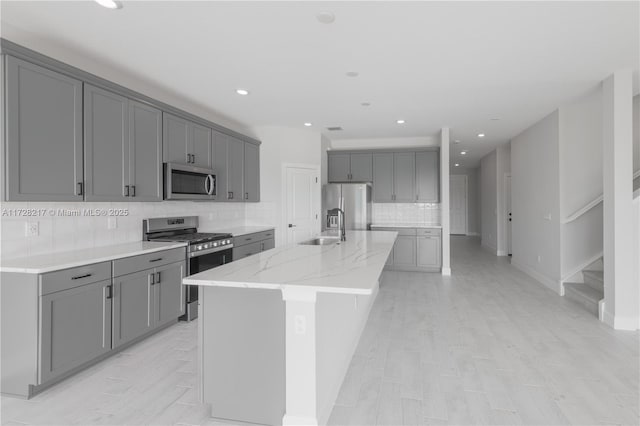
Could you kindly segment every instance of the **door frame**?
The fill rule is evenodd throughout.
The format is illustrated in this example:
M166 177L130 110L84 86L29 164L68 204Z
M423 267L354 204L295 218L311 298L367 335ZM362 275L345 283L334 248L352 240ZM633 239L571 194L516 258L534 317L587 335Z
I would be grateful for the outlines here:
M513 225L511 225L511 232L508 232L509 228L509 205L507 204L512 204L512 200L511 195L507 189L507 188L511 189L512 181L510 185L507 185L507 181L512 178L511 172L505 172L503 178L504 212L504 223L503 223L506 247L505 246L506 255L508 256L512 255L512 239ZM506 202L509 200L509 203ZM511 207L511 211L513 210Z
M465 185L464 192L465 202L465 206L464 213L465 217L464 222L465 226L464 233L460 234L454 234L450 232L452 235L468 235L469 225L468 220L469 222L468 205L469 201L468 192L468 176L465 174L451 174L449 177L450 182L453 177L462 177ZM451 202L452 198L450 194L450 212L451 210ZM449 191L451 191L451 181L449 187ZM451 220L450 225L451 227Z
M282 194L281 198L282 202L281 206L282 212L281 219L282 238L283 244L288 244L288 213L287 208L288 204L287 181L286 183L288 169L304 169L314 171L316 174L316 178L317 182L315 194L313 194L314 203L313 208L315 212L315 224L316 232L318 235L321 231L319 227L320 223L321 195L320 165L300 163L282 163L281 188Z

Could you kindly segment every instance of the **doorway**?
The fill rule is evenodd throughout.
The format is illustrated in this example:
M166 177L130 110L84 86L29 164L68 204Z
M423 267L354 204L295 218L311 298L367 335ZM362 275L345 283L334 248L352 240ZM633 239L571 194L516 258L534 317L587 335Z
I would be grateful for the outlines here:
M467 175L450 175L450 233L453 234L466 235L468 230L468 215L467 206L468 202L467 183Z
M285 209L284 216L285 221L284 225L284 229L286 237L286 243L295 243L303 241L316 235L320 231L318 217L320 197L319 171L316 166L294 165L284 165L284 171L285 191L283 195Z
M505 181L505 214L504 216L506 221L505 225L506 229L506 241L507 255L512 257L512 214L511 179L511 175L506 173L504 177Z

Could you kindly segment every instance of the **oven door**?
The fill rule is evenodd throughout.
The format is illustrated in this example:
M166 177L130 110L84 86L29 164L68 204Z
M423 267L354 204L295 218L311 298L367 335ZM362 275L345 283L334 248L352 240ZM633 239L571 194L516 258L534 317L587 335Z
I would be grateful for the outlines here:
M214 171L210 169L203 168L173 163L164 163L164 198L170 200L215 200L216 196L216 177Z
M203 254L189 258L188 274L191 275L226 264L232 261L232 248L212 253ZM185 314L179 319L186 321L190 321L198 317L198 286L188 285L186 288L186 305Z

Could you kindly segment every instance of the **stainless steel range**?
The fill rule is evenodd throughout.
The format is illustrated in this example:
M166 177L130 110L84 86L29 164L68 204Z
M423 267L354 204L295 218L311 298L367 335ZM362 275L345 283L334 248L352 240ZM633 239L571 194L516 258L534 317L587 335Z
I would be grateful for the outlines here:
M232 258L233 238L231 234L223 233L205 233L197 232L198 222L198 216L152 218L143 220L143 240L148 241L171 242L187 242L187 274L192 275L231 262ZM190 321L198 317L198 286L187 286L186 297L186 306L185 313L180 319L186 321Z

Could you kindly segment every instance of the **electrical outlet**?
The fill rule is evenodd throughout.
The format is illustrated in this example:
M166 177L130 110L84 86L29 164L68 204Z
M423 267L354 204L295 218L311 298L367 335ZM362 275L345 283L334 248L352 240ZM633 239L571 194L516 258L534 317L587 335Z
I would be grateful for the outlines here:
M108 221L107 225L108 229L116 229L117 227L117 217L111 216L113 217L108 217Z
M294 324L295 334L300 335L305 335L306 333L306 319L304 316L300 315L296 315L294 319Z
M25 225L25 236L27 237L38 236L39 234L39 222L35 221L37 222L26 222Z

